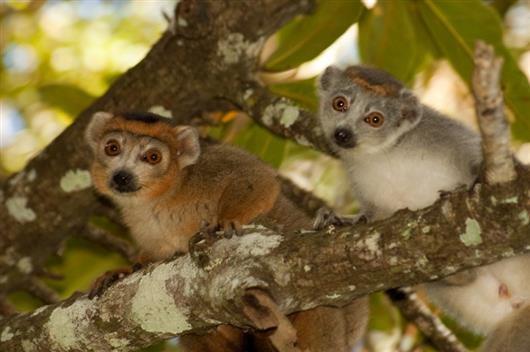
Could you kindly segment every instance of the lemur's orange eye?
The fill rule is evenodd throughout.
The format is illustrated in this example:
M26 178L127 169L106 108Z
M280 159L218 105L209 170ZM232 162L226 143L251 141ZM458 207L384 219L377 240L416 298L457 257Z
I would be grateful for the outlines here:
M112 139L108 141L105 146L105 153L109 156L115 156L119 154L120 154L121 150L120 144L116 140Z
M377 112L372 112L364 118L364 121L373 127L377 128L383 125L384 121L384 117L381 113Z
M158 164L162 159L162 155L160 151L157 149L149 149L142 157L142 161L146 162L152 165Z
M348 102L346 98L342 96L338 96L334 98L332 103L333 109L340 112L344 112L348 110L349 107Z

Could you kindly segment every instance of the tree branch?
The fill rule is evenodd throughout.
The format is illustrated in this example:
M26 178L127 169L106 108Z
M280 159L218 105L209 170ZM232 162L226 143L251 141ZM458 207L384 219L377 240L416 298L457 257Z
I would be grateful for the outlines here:
M46 304L51 304L59 302L59 297L56 292L49 287L39 279L32 277L27 281L27 285L25 285L25 289L31 294L35 297L39 299Z
M509 125L504 112L503 96L500 86L500 80L502 64L502 58L496 57L492 46L490 46L479 40L476 45L474 58L475 66L472 82L473 93L475 98L475 107L481 133L482 137L482 143L486 172L485 171L486 182L493 184L511 181L516 175L514 167L513 157L510 148L510 134Z
M306 212L309 216L313 218L316 214L318 210L322 208L327 206L326 202L321 199L310 192L304 190L298 186L290 180L284 177L280 177L281 183L281 191L283 195L284 195L301 209Z
M415 292L412 288L407 287L388 290L387 293L391 300L402 313L408 321L414 322L420 331L437 347L440 352L464 352L468 350L457 340L455 336L443 323L439 318L432 313L425 303L420 300Z
M291 139L304 146L310 146L326 153L330 155L334 155L322 133L318 120L312 112L299 107L288 99L274 95L268 89L257 82L255 82L245 90L243 94L231 95L227 95L226 98L238 105L243 111L247 112L252 119L272 132L282 137Z
M2 296L0 296L0 319L3 319L7 317L12 316L16 314L16 311L13 305L7 301L6 297Z
M107 249L114 251L120 254L131 263L134 263L137 259L137 251L134 246L134 245L129 242L106 231L91 224L88 224L80 234L83 237L89 240L102 246Z
M242 298L249 289L259 288L267 291L285 314L308 309L321 305L343 305L360 296L376 291L439 279L465 269L490 263L500 259L530 251L530 220L530 201L526 195L530 194L530 170L521 168L518 179L499 185L478 187L470 192L458 192L442 198L431 207L414 212L403 210L383 221L330 231L279 234L259 226L246 228L244 236L220 240L204 252L210 260L201 268L187 255L157 265L153 265L118 282L96 300L90 301L84 296L72 298L62 303L41 308L33 313L23 314L0 321L0 350L5 351L18 351L29 341L47 351L109 351L113 349L129 351L178 334L201 331L223 323L252 328L252 322L244 315Z
M22 284L17 266L18 262L29 263L30 273L39 268L50 255L56 253L63 240L72 234L81 232L90 216L100 207L92 190L88 169L89 151L83 138L83 131L94 112L101 110L113 112L128 111L147 111L154 107L163 107L171 112L177 123L188 124L203 112L227 107L227 101L223 98L225 93L242 94L248 86L254 84L258 63L258 54L265 40L291 18L312 8L311 0L273 0L223 1L183 0L176 9L174 16L182 20L174 22L178 25L166 31L144 59L118 79L107 92L79 115L72 124L41 153L29 162L25 169L2 184L0 191L0 253L9 254L0 256L0 295ZM187 23L185 27L177 24Z
M353 298L377 290L437 279L463 269L529 250L529 173L521 168L518 179L501 186L477 189L471 194L460 193L447 196L431 208L414 213L403 211L387 221L339 231L328 236L323 233L293 235L286 239L262 229L238 240L222 240L209 251L211 266L198 269L187 256L149 269L124 280L95 301L80 297L0 322L0 348L7 351L30 347L43 350L130 350L179 333L204 329L225 322L241 326L252 325L237 306L246 288L265 287L285 313L325 304L345 304ZM100 207L90 189L87 152L82 133L92 113L98 111L148 110L156 105L169 109L178 123L190 123L191 119L207 109L226 108L228 102L241 107L262 124L276 133L330 153L312 115L296 107L286 100L272 95L256 81L257 55L266 37L295 15L308 10L312 6L308 1L264 0L241 2L188 0L180 3L174 14L189 26L175 26L165 33L143 61L120 78L105 95L80 114L79 118L22 171L1 186L0 202L0 295L21 283L21 274L34 273L68 235L82 230L90 215ZM247 253L248 248L261 248L264 242L272 257L262 258L259 252ZM491 211L499 216L495 219L488 218ZM459 234L444 239L442 234Z

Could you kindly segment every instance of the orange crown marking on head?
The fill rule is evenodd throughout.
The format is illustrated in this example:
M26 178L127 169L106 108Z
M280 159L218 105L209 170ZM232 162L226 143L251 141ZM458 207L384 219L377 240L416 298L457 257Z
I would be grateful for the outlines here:
M355 84L380 96L398 97L403 85L397 80L386 72L371 68L359 66L351 66L346 69L345 73Z
M140 121L128 120L120 116L117 116L109 121L104 128L103 134L116 130L129 132L129 133L137 135L142 135L156 138L166 143L173 148L177 148L177 145L175 137L174 127L168 123L162 121L154 123L147 123Z

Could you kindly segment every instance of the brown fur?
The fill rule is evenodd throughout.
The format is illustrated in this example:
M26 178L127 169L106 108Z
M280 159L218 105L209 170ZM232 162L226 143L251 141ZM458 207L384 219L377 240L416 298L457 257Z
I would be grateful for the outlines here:
M224 352L245 351L249 351L248 346L251 342L241 330L228 325L223 325L215 329L210 331L203 335L192 334L180 336L180 344L184 351L189 352Z
M366 327L368 320L368 297L363 297L341 308L325 306L318 307L313 309L292 314L289 318L297 332L297 346L301 351L318 352L351 352L356 345L361 339ZM254 336L252 348L245 351L264 352L274 352L276 351L269 341L266 333L259 333Z
M312 310L296 313L291 318L296 329L301 350L319 351L350 352L355 345L362 336L368 319L368 301L367 296L354 301L341 309L327 306L318 307ZM328 324L333 321L332 327Z
M108 185L109 174L103 162L105 156L96 157L91 169L95 187L102 193L117 201L124 219L144 256L153 261L168 258L176 252L188 252L188 240L200 230L201 222L224 225L231 223L242 225L259 220L287 231L311 227L311 219L281 194L276 171L253 156L240 150L226 145L202 146L200 156L195 163L182 169L178 166L180 152L185 152L188 144L175 141L179 130L165 122L145 123L117 117L110 119L100 130L87 131L87 139L97 137L101 138L107 133L119 131L153 137L170 145L172 162L163 174L144 183L144 187L130 198L118 199ZM314 351L346 352L350 350L362 333L366 324L366 301L359 300L342 309L325 307L295 314L291 317L294 326L299 330L299 344ZM268 339L244 334L241 330L224 325L204 335L189 334L180 338L185 351L197 352L260 351L274 351ZM99 148L92 140L93 149Z
M277 201L281 189L273 169L260 162L257 158L232 147L219 145L202 148L203 152L195 164L181 170L173 164L169 166L167 173L150 181L136 196L140 205L121 205L124 220L140 248L153 260L160 260L170 256L176 252L186 252L189 239L200 230L201 222L205 221L211 224L228 224L232 222L242 225L250 223L259 216L266 215ZM113 197L107 181L106 171L103 165L96 162L91 169L95 187L102 193Z
M141 121L136 121L128 120L120 116L116 116L106 124L102 132L103 135L112 131L125 131L137 135L143 135L153 137L161 140L171 146L177 149L178 145L176 142L174 137L173 126L165 122L160 122L149 124L147 124Z
M390 75L382 71L363 66L351 66L346 69L345 73L354 83L367 90L381 96L392 97L399 97L399 94L403 86L400 82Z
M151 199L155 199L160 197L170 189L174 184L176 179L178 179L177 175L179 171L178 166L174 163L172 163L166 173L150 185L150 187L146 194L146 198Z

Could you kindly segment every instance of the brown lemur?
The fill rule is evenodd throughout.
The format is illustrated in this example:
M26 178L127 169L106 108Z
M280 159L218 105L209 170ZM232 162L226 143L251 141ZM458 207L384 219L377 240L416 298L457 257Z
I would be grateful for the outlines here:
M463 185L470 187L477 179L482 161L480 139L478 135L463 125L420 103L414 94L388 73L378 69L361 66L350 66L343 70L332 66L326 69L319 81L320 108L319 118L324 134L330 145L339 156L347 170L354 194L361 206L361 213L371 221L387 218L398 210L406 208L414 210L426 207L435 202L441 191L449 191ZM446 279L425 285L430 298L448 313L473 330L487 336L482 350L490 351L530 352L530 255L522 255L458 274Z
M91 173L96 190L111 199L120 210L124 221L140 250L142 257L148 261L157 261L173 256L176 252L187 253L189 240L207 223L229 230L250 223L260 217L268 224L273 224L286 232L311 227L311 220L280 192L280 185L276 171L254 156L230 146L200 143L197 130L189 126L173 126L168 119L149 113L126 113L114 115L106 112L95 113L86 130L85 137L94 154ZM343 352L350 351L363 334L367 321L367 299L360 299L343 308L321 307L289 316L297 331L298 345L302 350ZM189 335L181 337L181 342L186 351L273 351L266 338L255 336L250 338L239 330L228 326L221 326L216 331L203 335ZM323 323L334 329L322 329Z

